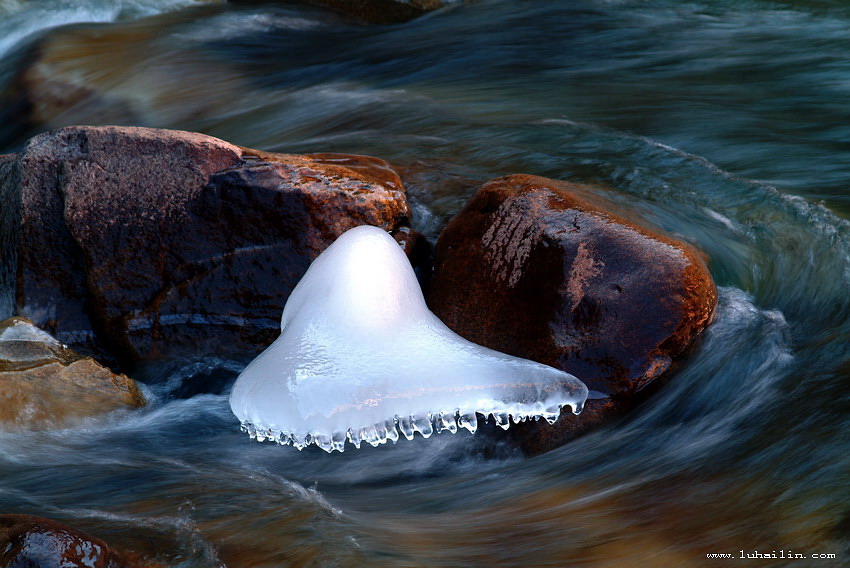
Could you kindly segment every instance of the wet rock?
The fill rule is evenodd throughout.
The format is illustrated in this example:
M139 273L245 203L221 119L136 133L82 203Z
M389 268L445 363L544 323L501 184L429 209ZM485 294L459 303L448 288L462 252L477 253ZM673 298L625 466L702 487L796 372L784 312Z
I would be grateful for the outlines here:
M110 350L130 362L162 357L215 355L250 359L277 336L284 301L311 261L341 233L357 225L370 224L394 231L405 225L410 212L401 180L386 163L375 158L332 154L284 155L246 149L201 134L130 127L68 127L32 138L17 156L7 183L0 186L0 195L17 213L11 240L16 243L16 310L64 342L94 354Z
M594 426L605 422L632 406L711 321L717 297L716 288L700 254L685 243L667 237L645 224L617 212L617 207L600 198L588 187L527 175L513 175L486 183L441 234L435 249L435 267L429 303L433 311L451 328L476 343L558 367L582 379L592 392L587 408L579 417L563 414L554 428L538 423L525 423L509 430L532 453L555 447Z
M139 568L144 565L129 555L112 549L103 541L56 521L31 515L6 514L0 516L0 566L11 568L35 567L44 568L52 567L73 568Z
M113 410L142 407L146 402L136 382L122 374L115 374L89 357L79 355L24 318L12 317L0 323L0 430L12 430L23 429L38 430L67 427L86 418L107 413Z

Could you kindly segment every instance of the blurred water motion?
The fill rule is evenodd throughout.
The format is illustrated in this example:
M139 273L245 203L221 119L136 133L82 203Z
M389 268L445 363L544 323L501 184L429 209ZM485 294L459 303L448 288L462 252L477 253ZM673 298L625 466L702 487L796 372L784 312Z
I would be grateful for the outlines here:
M836 559L776 561L773 565L838 567L847 561L850 399L850 337L849 125L850 8L838 0L802 2L759 0L711 2L638 1L502 2L457 3L402 25L374 26L316 7L285 3L245 5L167 1L37 2L0 1L1 151L14 151L28 137L47 128L76 123L130 124L201 131L241 145L285 152L334 151L378 155L400 169L416 204L416 224L432 238L480 182L517 171L611 187L610 198L639 210L658 225L705 250L722 293L717 321L672 382L628 418L545 455L527 460L495 440L462 433L333 455L251 442L241 434L221 389L184 398L180 384L190 366L149 369L145 377L155 403L149 409L60 432L0 435L0 509L64 519L117 545L142 550L172 566L462 566L716 566L705 554L760 550L836 554Z

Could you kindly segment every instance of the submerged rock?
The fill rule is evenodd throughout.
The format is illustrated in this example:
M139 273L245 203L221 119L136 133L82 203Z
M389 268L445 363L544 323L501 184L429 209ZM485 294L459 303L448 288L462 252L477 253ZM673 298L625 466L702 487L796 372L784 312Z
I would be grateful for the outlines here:
M293 84L272 85L266 79L258 86L257 78L269 75L269 66L261 61L242 62L221 48L244 33L244 40L273 42L283 34L302 34L301 28L326 27L332 30L346 29L354 23L393 24L408 21L451 3L438 0L300 0L301 8L280 0L230 0L226 3L279 4L293 16L270 15L242 20L258 23L244 28L219 22L230 22L231 10L197 8L200 21L217 22L207 28L192 24L184 12L104 23L84 22L44 30L21 41L18 48L4 55L4 72L0 74L0 139L13 146L40 131L76 124L155 125L203 131L238 113L244 121L273 110L256 111L271 102L301 104L302 95L293 96ZM303 58L294 58L291 66L303 65Z
M124 360L136 361L164 356L216 354L225 357L252 357L276 337L280 315L287 297L312 260L345 230L364 223L395 231L405 224L410 214L402 182L388 164L376 158L332 154L296 155L273 154L242 148L202 134L131 127L68 127L31 138L0 182L0 197L9 205L3 246L13 249L17 312L66 343L99 354L109 347Z
M67 427L88 417L104 414L114 410L140 407L145 404L145 399L135 381L123 375L113 373L89 357L79 355L24 318L12 317L0 323L0 429L25 429L38 430Z
M175 39L181 34L180 16L166 14L157 17L110 23L82 23L54 28L35 35L17 50L7 55L9 72L0 77L0 135L12 144L25 141L18 137L72 124L179 124L199 128L199 116L220 116L232 111L234 98L243 96L250 91L245 79L233 65L216 54ZM205 85L207 94L211 91L222 96L198 96L198 85Z
M533 176L514 175L487 182L443 231L435 248L434 273L429 301L432 310L452 329L470 340L494 349L560 368L585 382L591 392L583 413L577 417L564 412L554 428L538 423L523 423L516 428L527 451L536 452L557 446L595 425L605 422L635 403L642 391L663 373L711 321L717 298L716 288L700 254L685 243L667 237L646 225L613 213L618 208L595 195L589 187Z
M30 515L6 514L0 516L0 567L22 567L103 568L140 568L144 565L129 555L112 549L103 541L54 520Z

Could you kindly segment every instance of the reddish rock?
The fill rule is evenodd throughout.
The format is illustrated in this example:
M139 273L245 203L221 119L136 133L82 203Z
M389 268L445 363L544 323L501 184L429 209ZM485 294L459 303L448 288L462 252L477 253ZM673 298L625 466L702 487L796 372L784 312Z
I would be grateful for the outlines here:
M144 565L130 555L112 549L103 541L56 521L31 515L6 514L0 516L0 567L51 567L74 568L140 568Z
M641 391L663 373L711 321L717 297L716 288L700 254L687 244L665 236L645 223L628 219L587 187L534 176L513 175L486 183L441 234L435 250L434 273L429 301L432 310L452 329L476 343L563 369L583 380L596 398L579 418L564 414L553 429L539 423L524 423L512 433L530 441L524 447L534 453L557 445L625 410L638 399Z
M280 315L287 296L312 260L344 230L366 223L394 231L405 224L410 212L401 180L385 162L374 158L328 154L293 156L245 149L202 134L131 127L68 127L35 137L22 150L0 184L0 195L17 221L4 237L16 243L16 310L64 342L99 353L106 344L130 362L163 356L211 354L249 358L277 336Z

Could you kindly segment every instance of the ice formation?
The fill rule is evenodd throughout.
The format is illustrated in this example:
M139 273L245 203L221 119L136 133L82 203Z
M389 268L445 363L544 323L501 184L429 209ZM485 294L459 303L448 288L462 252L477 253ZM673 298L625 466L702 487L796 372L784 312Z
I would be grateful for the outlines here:
M312 443L327 451L343 451L347 440L359 448L362 442L375 445L398 440L400 434L411 440L416 432L427 438L434 432L456 432L459 426L474 432L478 426L476 413L492 418L505 429L513 422L543 418L553 423L563 406L569 405L574 413L580 412L588 393L584 384L571 375L551 367L491 350L467 341L448 329L427 307L409 261L392 237L378 227L362 226L347 231L316 258L290 296L283 311L280 337L241 372L229 397L232 410L252 437L302 448Z

